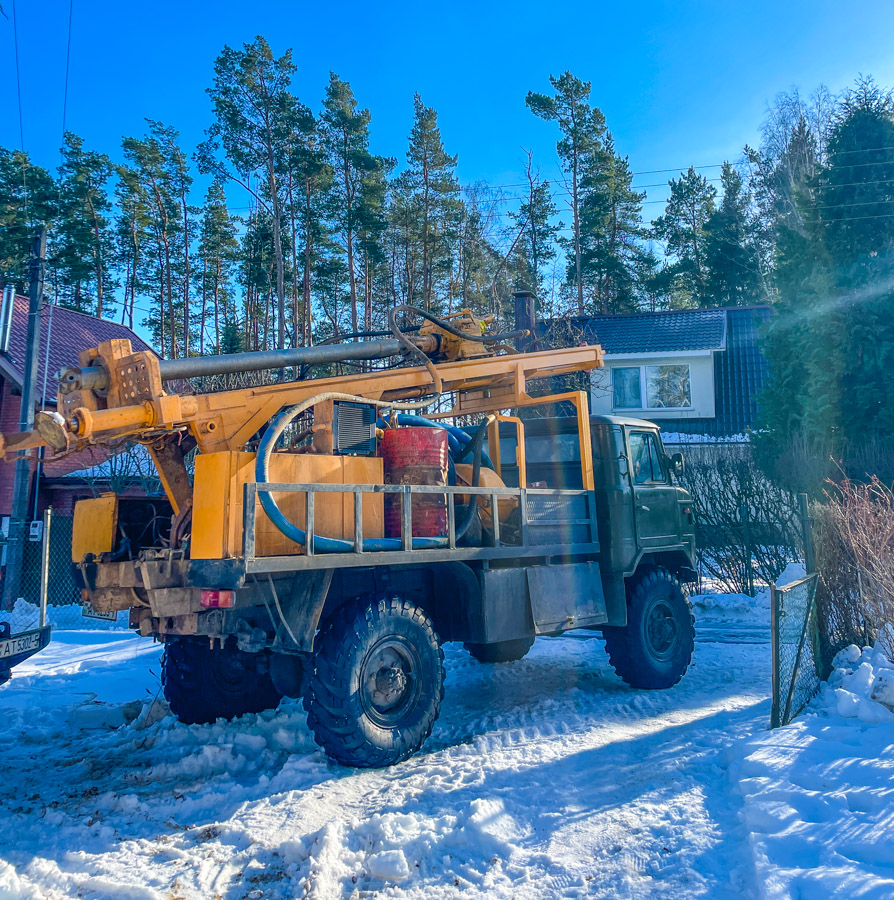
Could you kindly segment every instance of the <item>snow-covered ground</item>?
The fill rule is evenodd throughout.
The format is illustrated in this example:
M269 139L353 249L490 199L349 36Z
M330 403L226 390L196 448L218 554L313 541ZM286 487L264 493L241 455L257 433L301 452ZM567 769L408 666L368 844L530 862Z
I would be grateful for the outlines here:
M837 694L834 711L804 716L790 727L768 735L770 666L767 608L714 595L696 602L698 637L693 665L677 689L651 693L630 690L613 675L598 636L583 631L540 641L523 661L501 665L479 665L458 646L447 645L447 693L439 722L422 752L401 765L382 771L353 771L330 764L313 743L299 704L287 700L277 711L210 726L181 726L157 704L159 646L124 632L59 632L46 652L19 667L0 693L0 784L0 898L220 898L463 897L748 898L766 896L822 897L836 876L811 892L798 868L823 861L822 842L826 833L849 834L848 897L892 896L891 863L883 851L894 835L881 782L894 773L892 723L840 717ZM866 785L838 800L818 781L800 784L794 776L814 721L838 730L839 736L809 738L849 753L850 767L823 769L831 787L862 774ZM803 827L788 848L786 833L797 817ZM772 791L784 792L792 812L781 811ZM884 772L871 761L888 759ZM869 854L861 865L857 847Z
M733 769L745 801L742 818L750 832L762 898L894 898L894 667L879 650L849 648L836 657L836 669L807 712L787 727L750 739Z

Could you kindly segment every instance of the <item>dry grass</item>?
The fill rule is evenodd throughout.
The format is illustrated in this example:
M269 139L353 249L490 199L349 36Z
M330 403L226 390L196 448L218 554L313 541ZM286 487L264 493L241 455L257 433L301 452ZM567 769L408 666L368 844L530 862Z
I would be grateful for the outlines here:
M831 643L879 641L889 656L894 659L894 493L874 475L867 483L856 483L846 479L828 488L828 503L816 509L817 566L820 572L822 589L817 601L826 604L830 625Z

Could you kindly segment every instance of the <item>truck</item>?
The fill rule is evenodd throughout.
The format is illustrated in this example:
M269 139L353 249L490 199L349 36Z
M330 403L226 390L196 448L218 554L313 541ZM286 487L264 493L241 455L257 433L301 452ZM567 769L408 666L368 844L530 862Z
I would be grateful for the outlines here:
M656 425L632 418L590 415L587 391L554 386L604 364L599 345L523 352L468 310L444 319L414 307L396 307L389 316L391 336L284 350L166 360L116 339L82 351L79 366L60 372L57 411L37 414L34 432L2 436L0 450L6 454L41 446L57 456L89 446L116 448L126 441L142 444L155 464L164 493L142 498L105 494L76 504L71 557L83 582L83 601L99 612L129 610L132 629L163 644L161 683L172 712L184 723L210 722L275 707L284 696L302 699L316 743L337 763L358 767L388 766L407 758L423 746L437 718L445 686L444 643L459 642L482 664L521 660L537 638L582 628L602 632L612 667L631 687L669 689L683 677L692 657L695 627L685 587L696 579L692 498L680 484L682 455L667 456ZM237 372L272 372L246 388L190 393L190 379ZM325 377L305 378L310 366L329 366ZM351 361L352 374L331 374L332 366ZM424 319L414 331L405 324L409 315Z

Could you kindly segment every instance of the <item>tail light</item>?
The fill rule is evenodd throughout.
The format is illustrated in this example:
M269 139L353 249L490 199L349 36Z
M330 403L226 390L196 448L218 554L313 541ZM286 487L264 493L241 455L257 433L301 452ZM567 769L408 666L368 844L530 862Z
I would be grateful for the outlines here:
M207 608L231 608L235 606L234 590L213 590L203 589L201 592L201 606Z

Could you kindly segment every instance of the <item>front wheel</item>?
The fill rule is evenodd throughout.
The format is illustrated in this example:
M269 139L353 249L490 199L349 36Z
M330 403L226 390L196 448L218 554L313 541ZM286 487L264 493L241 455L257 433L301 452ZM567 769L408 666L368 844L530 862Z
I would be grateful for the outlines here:
M381 767L403 761L420 748L429 735L440 710L444 680L443 653L431 619L422 609L405 600L394 598L367 604L349 604L337 610L317 635L313 669L305 699L309 725L317 742L331 758L343 764L358 767Z
M626 627L605 627L603 631L610 662L616 673L628 684L636 688L665 689L678 683L688 668L694 648L694 622L690 603L677 579L665 568L655 568L638 575L629 587L627 609L628 621Z

